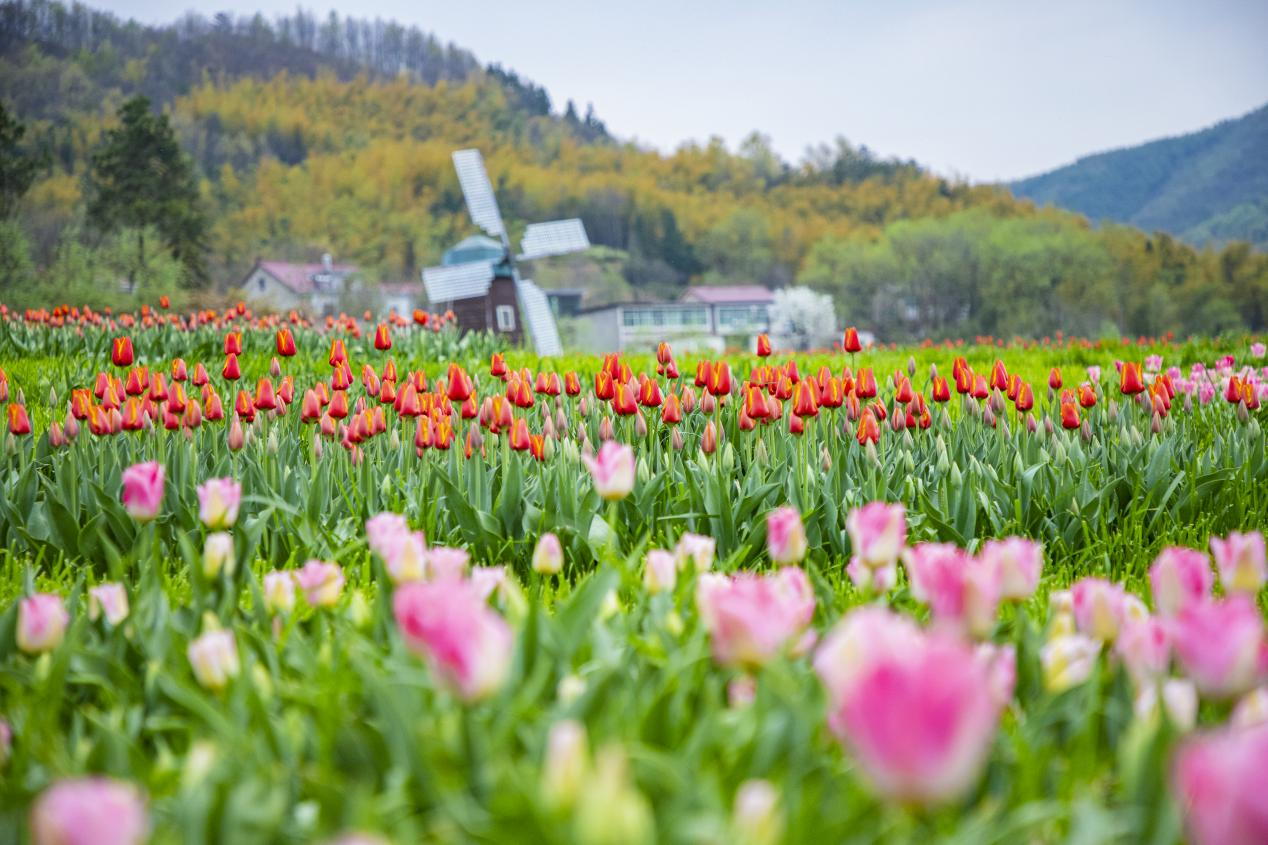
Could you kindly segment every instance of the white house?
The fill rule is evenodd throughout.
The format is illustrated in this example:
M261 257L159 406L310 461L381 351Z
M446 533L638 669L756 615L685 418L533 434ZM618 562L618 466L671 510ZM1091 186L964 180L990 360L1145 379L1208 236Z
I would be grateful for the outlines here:
M296 309L317 317L336 315L350 307L346 295L353 293L369 293L374 288L362 288L357 265L334 263L329 255L324 255L321 263L297 263L257 260L240 285L245 297L254 304L281 311ZM399 315L408 315L423 302L421 282L384 282L376 287L383 314L395 310Z
M761 286L703 286L689 288L679 301L663 303L620 303L583 310L577 314L582 318L577 331L579 345L590 351L601 352L654 349L659 342L666 341L678 349L722 351L728 346L751 347L759 333L770 331L769 308L774 299L773 291Z

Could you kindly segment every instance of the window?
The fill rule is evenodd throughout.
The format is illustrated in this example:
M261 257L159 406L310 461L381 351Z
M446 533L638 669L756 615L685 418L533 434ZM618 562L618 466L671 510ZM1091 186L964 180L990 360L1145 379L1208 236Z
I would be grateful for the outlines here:
M264 277L260 276L258 279L258 287L260 291L264 291L266 287L266 282Z
M496 307L496 317L497 327L499 331L510 332L514 331L516 326L515 313L515 309L509 305L500 305Z

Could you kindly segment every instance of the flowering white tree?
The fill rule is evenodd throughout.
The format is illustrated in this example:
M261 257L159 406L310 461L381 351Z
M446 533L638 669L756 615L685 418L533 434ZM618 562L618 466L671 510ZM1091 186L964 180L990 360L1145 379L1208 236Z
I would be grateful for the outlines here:
M836 321L831 297L805 287L795 286L777 290L774 295L774 301L770 309L771 333L777 345L785 348L808 349L829 347L836 336Z

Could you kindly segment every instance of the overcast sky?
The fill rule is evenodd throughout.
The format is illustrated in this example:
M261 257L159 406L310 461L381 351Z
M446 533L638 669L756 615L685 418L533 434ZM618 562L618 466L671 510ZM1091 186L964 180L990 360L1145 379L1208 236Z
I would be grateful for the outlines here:
M941 173L985 181L1027 176L1071 161L1080 155L1197 129L1268 103L1268 3L1263 0L1069 0L1043 4L1021 0L830 2L826 0L628 0L619 4L571 0L486 0L442 3L425 0L357 0L336 5L320 0L301 5L324 16L328 11L412 23L473 51L482 62L499 62L546 87L558 109L570 97L582 108L589 101L615 134L669 150L686 140L722 136L732 147L754 128L767 134L784 157L797 161L806 146L842 135L883 154L915 159ZM274 15L295 11L295 0L184 0L192 11ZM148 22L170 22L176 15L172 0L89 0L89 4Z

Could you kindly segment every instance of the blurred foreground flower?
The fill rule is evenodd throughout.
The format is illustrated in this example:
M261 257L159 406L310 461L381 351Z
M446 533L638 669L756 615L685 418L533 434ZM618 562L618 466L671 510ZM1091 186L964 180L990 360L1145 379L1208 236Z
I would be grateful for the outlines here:
M800 515L797 510L791 507L781 507L767 515L767 547L771 558L775 563L787 565L799 563L805 556L807 549L807 540L804 527Z
M240 483L231 478L211 478L196 488L200 504L199 518L206 527L212 529L221 529L233 526L237 519L242 492Z
M471 581L460 579L445 579L434 582L413 582L398 588L393 599L394 614L407 645L426 660L440 681L465 701L472 702L487 697L501 688L509 670L514 636L504 619L486 604L485 598Z
M131 784L103 777L90 777L59 781L42 793L33 806L30 819L31 834L34 845L136 845L148 839L149 825L145 804L139 791Z
M635 462L633 450L630 446L610 441L604 443L595 457L582 456L582 460L590 471L596 492L603 498L610 501L622 500L632 491L635 479Z
M1248 728L1228 728L1192 738L1182 746L1176 758L1174 773L1175 788L1185 816L1189 832L1195 845L1262 845L1268 841L1268 801L1264 801L1263 788L1268 782L1268 725L1261 724Z
M70 619L60 595L40 593L21 600L18 607L16 638L19 649L28 654L38 654L55 649L62 641Z
M122 477L122 501L129 515L139 522L147 522L157 517L160 512L164 489L165 470L158 462L152 461L133 465L124 471Z
M190 642L187 653L194 674L200 685L215 692L224 688L230 680L239 674L240 664L236 643L232 633L225 630L210 630Z
M814 614L815 600L809 581L804 571L796 567L786 567L775 573L763 575L744 573L729 576L710 572L699 576L696 599L702 624L710 634L712 651L716 661L723 665L752 668L762 666L781 652L800 645Z
M1010 675L994 671L993 661L981 659L971 646L949 632L921 632L909 619L880 608L866 608L849 613L827 637L816 654L815 667L827 690L829 702L828 726L851 750L877 791L888 799L934 805L958 799L973 787L984 765L1005 703L1012 695Z
M129 614L128 595L123 585L119 583L104 583L93 587L89 591L89 618L95 620L103 614L111 626L117 627Z

